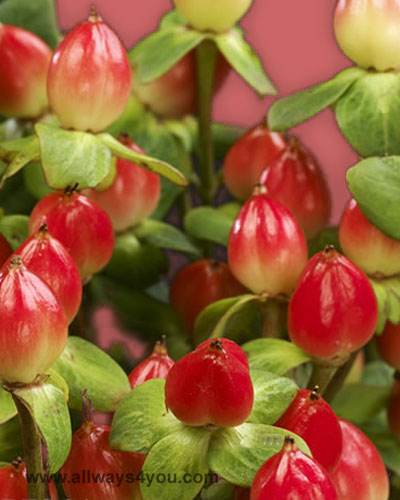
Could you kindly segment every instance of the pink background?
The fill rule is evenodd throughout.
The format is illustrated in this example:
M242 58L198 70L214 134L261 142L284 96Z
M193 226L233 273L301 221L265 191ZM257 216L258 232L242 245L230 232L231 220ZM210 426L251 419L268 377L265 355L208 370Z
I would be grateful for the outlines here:
M245 29L247 38L260 55L268 74L275 84L281 97L310 85L326 80L351 63L341 52L335 42L332 26L332 17L336 0L254 0L253 6L241 23ZM115 29L127 47L131 48L139 40L157 27L160 16L171 8L173 0L57 0L60 27L65 31L88 16L90 5L94 4L105 21ZM328 176L333 196L333 222L337 221L349 196L345 182L345 170L357 161L357 157L342 137L336 126L332 112L328 110L293 130L316 155ZM215 100L214 119L238 125L251 126L263 118L272 98L259 100L257 96L236 74L232 74L227 83Z

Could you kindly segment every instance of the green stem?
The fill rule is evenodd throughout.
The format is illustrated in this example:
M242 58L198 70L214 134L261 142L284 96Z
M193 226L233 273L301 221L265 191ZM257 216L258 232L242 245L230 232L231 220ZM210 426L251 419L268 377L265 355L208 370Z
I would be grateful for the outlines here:
M39 477L40 474L43 474L43 463L41 438L39 434L35 423L29 411L19 398L13 395L13 399L17 409L20 421L25 463L28 475ZM28 494L29 498L37 500L44 500L46 497L46 485L38 480L36 483L32 481L28 483Z
M177 204L181 226L184 227L184 220L187 213L191 210L192 206L192 202L191 195L189 189L185 189L179 196L177 202Z
M198 109L199 131L199 175L201 183L199 191L204 204L212 205L214 197L215 191L214 152L212 137L212 112L213 92L215 71L218 52L215 43L209 40L204 40L196 49Z
M312 391L317 385L319 388L320 395L324 395L325 391L329 385L331 381L338 369L338 366L322 365L315 363L314 368L308 387Z
M286 330L287 318L287 310L288 306L287 302L273 299L270 299L266 302L259 303L263 319L262 333L262 337L267 338L284 338Z
M330 382L324 393L324 399L330 403L334 398L342 386L354 363L358 355L358 351L351 355L347 362L342 365L336 372L334 376Z

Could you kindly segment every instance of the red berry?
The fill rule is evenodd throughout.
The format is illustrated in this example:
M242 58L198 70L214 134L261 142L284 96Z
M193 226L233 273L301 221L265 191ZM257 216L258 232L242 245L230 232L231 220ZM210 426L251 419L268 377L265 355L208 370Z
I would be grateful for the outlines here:
M31 383L38 375L46 371L58 358L66 346L68 331L65 314L61 305L51 289L37 276L25 268L21 258L15 254L0 276L0 377L10 382Z
M379 354L382 359L387 363L396 369L400 371L400 325L394 325L388 321L381 335L376 336L376 346Z
M3 234L0 233L0 267L3 266L5 262L6 262L13 252L12 248Z
M133 369L129 376L129 379L132 389L137 386L148 380L155 379L166 379L169 372L175 363L168 355L165 339L161 342L156 342L153 352L149 357L144 360Z
M388 405L388 420L389 426L395 436L400 440L400 375L398 375L394 382L390 398Z
M343 357L360 348L369 341L375 331L378 317L378 309L377 302L373 289L364 273L354 264L345 257L337 253L332 246L328 246L324 251L318 253L311 258L301 276L289 303L288 328L290 337L295 344L308 353L318 358L328 359L336 357Z
M56 49L51 61L48 74L47 89L50 104L65 128L72 128L85 131L89 130L94 132L103 130L119 117L125 107L130 95L131 87L131 72L129 62L124 48L117 35L93 12L89 19L69 32Z
M389 496L389 484L388 475L381 457L372 442L356 427L349 422L343 419L339 419L343 437L343 451L339 464L331 476L340 500L387 500Z
M232 500L250 500L250 489L234 485L232 489Z
M17 27L0 24L0 113L13 117L32 118L39 116L47 107L46 81L48 68L51 56L51 50L44 42L33 33Z
M62 472L68 479L63 485L66 495L73 500L115 500L140 499L139 481L128 482L126 474L130 474L136 479L143 466L145 455L111 450L108 443L110 427L95 425L90 421L84 423L80 429L73 434L71 450L67 460L62 468ZM92 479L97 476L113 478L113 481L82 481L78 483L73 483L72 478L74 474L82 478L82 471L88 471ZM122 478L121 484L118 483L118 478Z
M107 212L116 231L123 231L135 225L150 215L156 209L160 196L160 179L158 175L147 170L127 160L118 158L116 166L116 175L113 182L109 188L104 191L97 191L93 189L85 190L84 194L94 200ZM144 154L146 153L126 136L120 136L119 141L137 153Z
M80 306L82 295L82 283L78 269L71 256L60 242L48 233L47 227L44 223L35 234L31 236L14 252L22 258L26 267L41 279L53 290L64 310L68 323L71 323L77 313Z
M237 355L232 355L232 348L226 348L226 339L215 339L181 358L173 367L168 374L165 387L166 405L178 419L187 425L196 426L204 426L210 424L226 427L241 425L250 414L253 406L254 393L251 379L247 367L238 359Z
M227 264L210 259L204 259L195 262L185 267L176 275L171 284L169 296L171 305L177 310L187 331L192 333L194 329L195 320L204 309L213 302L227 298L237 296L246 293L246 288L238 282L231 272Z
M20 500L24 500L28 499L28 485L26 477L26 467L24 463L19 460L14 462L9 466L0 469L0 499ZM49 491L51 500L58 500L57 489L52 481L49 485Z
M268 197L265 193L265 186L257 187L252 197L244 205L235 221L229 237L228 248L228 262L234 276L244 285L257 294L266 293L274 295L289 293L294 287L298 278L307 262L308 249L304 235L298 224L290 212L280 203Z
M107 214L96 202L81 194L68 188L65 192L55 192L48 195L39 201L32 211L29 222L29 229L31 234L37 231L44 222L46 224L51 235L60 241L71 255L80 272L82 278L87 278L104 267L111 257L114 247L114 235L111 222Z
M255 477L252 485L250 497L251 500L279 500L283 499L320 500L336 500L337 496L331 480L324 468L315 460L300 451L292 438L287 437L282 450L278 453L274 455L260 468Z
M287 146L286 138L280 133L270 131L265 123L263 123L251 129L240 138L231 148L227 154L224 162L223 169L224 181L227 188L232 195L241 200L246 200L251 196L254 186L258 181L262 173L268 165L278 157Z
M317 387L314 391L306 390L300 390L294 400L286 411L282 416L275 424L277 426L293 432L303 438L308 445L314 459L318 461L328 472L332 472L338 463L342 450L342 435L338 420L330 406L318 393Z
M279 156L266 165L259 182L267 187L268 196L284 205L290 210L308 238L314 236L328 223L330 217L331 203L329 190L323 173L315 157L305 148L301 144L297 138L291 137L287 147Z
M249 370L249 365L247 357L245 353L239 345L235 342L229 339L223 339L223 346L227 354L234 357L243 364L246 369ZM215 339L208 339L197 346L196 351L204 350L208 348L211 344L215 342Z
M187 54L175 64L172 68L159 78L147 83L141 83L138 76L136 65L132 70L132 85L133 91L140 101L147 106L155 113L164 117L173 118L178 118L186 115L195 113L197 108L196 60L194 51ZM220 53L217 60L214 87L214 93L217 93L225 81L230 71L230 67L225 58Z
M388 237L372 224L368 220L359 207L356 201L353 198L348 204L344 212L340 223L339 232L340 245L347 256L367 273L371 275L377 273L389 276L400 272L400 242Z

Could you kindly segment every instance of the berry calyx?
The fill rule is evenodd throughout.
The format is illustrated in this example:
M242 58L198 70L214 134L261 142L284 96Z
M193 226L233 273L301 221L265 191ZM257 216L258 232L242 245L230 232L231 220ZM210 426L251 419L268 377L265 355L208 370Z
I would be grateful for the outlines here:
M270 500L287 499L291 498L305 500L336 500L337 496L331 480L324 468L315 460L301 452L296 445L294 439L287 437L282 450L278 453L274 455L260 468L255 477L251 489L250 500Z
M20 256L14 255L5 269L3 268L0 278L0 376L8 382L18 382L27 384L33 382L37 375L45 372L60 356L67 343L68 329L64 311L56 296L46 283L33 273L26 269Z
M223 167L224 182L228 190L232 195L240 200L247 200L251 195L254 187L263 172L284 150L287 146L286 138L280 133L276 132L271 132L265 123L261 123L248 131L233 145L226 155Z
M224 427L237 426L244 422L250 414L253 406L254 394L252 383L248 369L236 355L232 355L231 348L226 346L226 339L215 339L181 358L172 368L167 376L165 389L166 403L167 408L180 420L187 425L194 426L201 426L212 425Z
M225 339L220 339L223 344L223 348L229 355L235 357L249 371L249 366L248 359L245 353L241 347L235 342L229 339L223 338ZM196 351L200 351L208 349L211 345L211 344L215 345L216 339L209 339L199 344L196 348Z
M322 170L313 154L304 147L296 137L291 137L285 150L273 160L267 164L259 180L261 184L265 185L269 196L283 204L294 216L308 238L314 236L329 222L331 207L331 203L329 189Z
M379 354L383 361L384 361L397 370L400 371L400 325L395 325L388 321L387 322L384 329L382 333L375 338L377 350Z
M161 187L159 176L127 160L118 158L116 165L116 172L114 180L109 188L101 192L93 189L85 190L83 193L88 196L100 205L107 213L111 220L115 231L123 231L137 224L150 215L156 208L160 198ZM129 138L126 134L122 134L119 138L120 142L134 151L141 154L146 154L143 150Z
M387 410L388 422L390 428L395 436L400 440L400 372L396 372L394 381L389 401Z
M389 497L389 481L386 469L379 452L365 434L349 422L343 419L339 419L339 423L342 431L343 439L343 450L341 458L337 467L331 476L333 482L340 500L387 500Z
M190 264L179 271L172 281L169 294L170 303L179 314L185 328L189 333L193 332L196 319L199 315L207 306L216 301L246 293L246 288L236 280L231 271L226 263L217 261L210 259L203 259Z
M79 270L81 277L85 279L97 272L105 266L111 257L114 247L114 235L111 222L106 212L94 201L71 188L61 192L54 192L44 197L35 205L29 220L29 229L31 234L37 231L44 222L46 224L51 235L63 244L72 257Z
M319 393L318 386L313 391L307 390L300 390L291 404L286 411L274 425L293 432L303 438L308 445L314 459L318 461L328 472L332 472L338 463L342 452L342 435L338 420L330 406L322 397Z
M0 72L1 76L0 83L0 113L11 117L26 118L34 118L39 116L47 107L46 81L48 68L51 56L51 49L39 38L35 34L15 26L0 24Z
M263 293L272 295L287 294L293 289L299 276L307 262L308 249L303 232L291 213L280 203L272 199L267 195L265 186L258 185L255 189L252 197L245 203L234 222L228 241L228 263L233 274L242 284L257 294Z
M337 253L333 246L327 246L323 251L316 254L311 258L300 277L289 304L288 321L289 336L294 343L306 352L317 358L328 360L337 357L344 357L360 348L370 340L376 329L378 314L377 300L372 287L363 271L345 257Z
M349 258L369 275L380 274L378 275L390 276L400 273L400 242L393 239L383 233L370 222L361 210L356 201L353 198L348 204L342 216L339 228L339 238L341 247L346 256Z
M152 354L136 366L128 376L132 389L137 386L148 380L155 379L166 379L169 372L175 363L168 355L168 353L165 338L164 336L162 341L157 341Z
M93 13L90 18L70 31L57 47L52 57L48 73L47 90L50 104L64 127L79 130L96 132L104 129L119 117L122 112L129 98L131 89L131 71L126 52L115 32L104 23L99 16Z

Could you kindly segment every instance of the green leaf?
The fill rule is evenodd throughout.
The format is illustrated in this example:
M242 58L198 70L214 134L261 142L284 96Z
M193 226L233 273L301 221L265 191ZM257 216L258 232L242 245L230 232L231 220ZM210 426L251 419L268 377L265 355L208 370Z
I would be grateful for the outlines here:
M332 79L276 101L270 108L268 116L268 125L273 130L287 130L307 120L333 104L359 79L366 74L365 70L357 67L352 67L341 72Z
M225 481L219 481L218 483L214 484L207 488L202 491L200 499L204 500L232 500L232 485Z
M17 410L13 401L11 393L4 390L0 384L0 425L10 420L17 414Z
M68 131L39 122L35 127L39 140L42 165L46 182L48 186L54 189L64 189L68 186L78 183L80 189L94 187L102 181L108 174L111 164L112 155L108 147L96 136L92 134L78 131Z
M393 378L395 370L387 364L380 360L379 360L368 363L365 367L362 374L362 384L372 385L376 386L381 387L391 388L393 384Z
M49 194L53 192L53 190L47 186L44 177L42 168L40 163L33 162L28 165L23 170L23 174L24 180L26 187L31 194L38 200Z
M49 465L51 474L57 472L65 462L70 450L72 435L70 417L66 401L62 391L50 383L47 382L40 385L35 385L19 389L14 392L14 395L19 398L31 414L38 427L47 448Z
M183 175L179 170L165 162L151 157L147 155L141 154L134 151L121 143L109 134L105 133L101 133L96 136L101 142L103 144L109 148L115 156L129 160L140 166L160 175L179 186L183 187L187 185L187 181Z
M112 449L142 453L146 453L159 441L169 435L182 430L186 427L171 413L167 411L165 404L165 380L159 379L152 379L134 388L124 399L118 407L114 416L109 441L110 445Z
M309 242L309 257L323 250L328 245L333 245L338 252L341 252L341 249L339 241L338 228L337 226L325 228Z
M276 95L276 90L274 86L266 75L259 58L248 43L244 39L240 30L236 29L232 29L227 32L219 34L215 36L215 42L222 53L239 75L262 96L267 95Z
M256 370L263 370L271 372L277 375L284 375L290 370L306 362L310 361L310 356L305 353L291 342L279 339L257 339L246 343L242 347L248 356L250 367Z
M144 477L169 477L170 481L153 481L151 485L147 482L140 483L143 500L158 500L162 498L167 498L185 500L192 500L200 491L206 479L206 475L209 469L206 458L210 435L210 431L199 428L183 427L181 430L165 437L155 444L150 451L144 463L143 472ZM192 479L190 482L186 481L188 477Z
M161 18L160 25L160 29L163 29L176 26L185 25L186 21L176 9L172 9L174 10L169 11Z
M202 240L208 241L225 246L227 246L229 236L235 217L233 217L222 210L205 206L193 209L185 216L184 225L186 231L193 237Z
M377 298L379 314L378 322L376 330L378 334L382 333L386 323L388 320L394 324L398 324L400 321L400 279L396 277L394 278L381 280L377 279L369 278L370 282L373 287L375 294Z
M0 218L0 233L2 233L10 244L13 250L15 250L21 245L24 240L28 238L28 225L29 217L24 215L9 215Z
M4 0L0 5L0 21L4 24L8 24L17 26L33 32L45 41L50 47L54 49L60 41L61 35L58 29L57 24L54 0Z
M264 371L252 369L250 372L253 383L254 391L254 405L250 416L247 421L251 423L266 424L274 424L284 413L296 395L298 390L296 385L291 379L284 377L280 377L272 373Z
M346 139L355 150L363 157L380 156L395 154L400 154L400 143L398 139L400 132L400 75L393 72L382 73L376 72L368 72L353 85L341 98L338 102L335 109L337 123Z
M212 436L208 454L208 463L212 471L231 483L246 487L250 487L256 473L268 458L281 450L284 442L285 436L290 436L294 437L298 446L304 453L311 454L307 445L301 438L290 432L284 429L267 425L249 423L245 423L237 427L220 429Z
M347 182L350 190L368 219L383 232L396 240L400 240L400 209L398 201L400 198L400 156L391 156L382 158L374 157L363 160L353 167L347 173Z
M15 155L5 171L1 179L0 185L0 189L2 188L6 180L10 177L14 175L18 172L29 163L33 161L38 161L40 156L39 151L39 145L38 140L36 136L31 136L26 139L24 147L18 151L19 152ZM0 145L0 149L3 147Z
M81 338L73 336L69 338L67 347L52 368L64 378L69 387L70 393L69 406L74 409L82 409L82 391L86 389L88 398L92 400L95 410L107 412L114 411L120 402L130 389L129 382L125 373L115 361L97 346Z
M21 430L19 421L19 417L15 417L10 420L0 425L0 461L5 462L11 462L23 454L23 449L21 435Z

